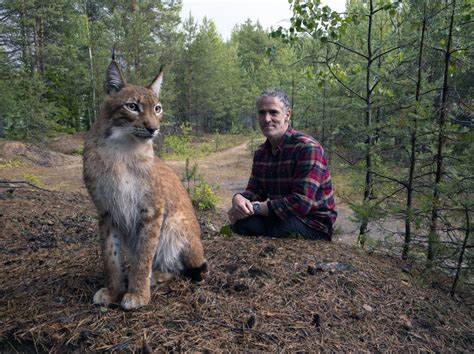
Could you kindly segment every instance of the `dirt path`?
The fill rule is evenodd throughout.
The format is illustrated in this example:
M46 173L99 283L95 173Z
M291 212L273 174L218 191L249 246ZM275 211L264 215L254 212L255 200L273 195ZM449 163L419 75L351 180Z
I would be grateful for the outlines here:
M249 178L251 166L251 157L250 153L247 149L247 143L244 144L200 158L190 160L190 165L196 164L198 169L198 174L202 175L205 181L212 186L219 198L218 210L227 210L230 205L230 198L236 193L244 189ZM184 173L185 167L185 161L166 161L166 163L176 171L180 176Z

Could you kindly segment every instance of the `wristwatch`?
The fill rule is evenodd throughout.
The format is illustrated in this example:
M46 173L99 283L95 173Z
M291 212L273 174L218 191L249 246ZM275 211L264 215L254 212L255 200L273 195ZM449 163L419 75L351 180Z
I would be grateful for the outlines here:
M254 214L260 214L261 210L261 206L259 202L254 202L253 205L253 210Z

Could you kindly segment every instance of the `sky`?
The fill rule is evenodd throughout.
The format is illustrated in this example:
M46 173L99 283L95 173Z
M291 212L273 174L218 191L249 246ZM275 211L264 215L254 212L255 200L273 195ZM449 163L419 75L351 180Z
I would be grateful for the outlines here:
M196 21L200 23L204 16L212 19L224 40L230 39L231 32L235 25L244 23L249 18L254 22L259 21L263 28L276 28L287 25L292 14L288 0L183 0L183 8L181 14L182 19L188 18L190 12ZM344 11L346 0L323 0L321 4L328 5L333 10L340 12Z

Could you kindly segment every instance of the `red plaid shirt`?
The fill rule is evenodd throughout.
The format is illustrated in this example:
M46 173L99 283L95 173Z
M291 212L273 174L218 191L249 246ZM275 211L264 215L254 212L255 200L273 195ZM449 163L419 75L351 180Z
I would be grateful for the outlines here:
M334 223L337 215L327 157L321 145L312 137L289 128L277 148L277 153L273 154L268 140L255 151L251 175L246 189L241 195L252 201L264 201L269 200L268 205L270 213L283 220L294 215L307 225L318 230L322 231L331 236Z

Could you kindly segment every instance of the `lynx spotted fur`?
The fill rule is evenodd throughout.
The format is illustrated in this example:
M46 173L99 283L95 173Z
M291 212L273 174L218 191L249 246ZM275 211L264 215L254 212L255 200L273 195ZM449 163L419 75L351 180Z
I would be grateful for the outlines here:
M162 112L159 94L163 78L162 71L146 88L125 83L114 59L108 67L106 78L107 94L99 117L92 127L86 139L84 151L84 181L98 211L99 229L106 282L106 286L95 293L93 302L97 304L121 303L122 308L129 310L146 305L150 299L150 287L154 272L163 275L177 274L200 280L206 275L207 268L200 236L200 228L189 197L179 178L168 166L154 155L152 140L158 134ZM125 253L129 261L128 286L123 268L123 257Z

